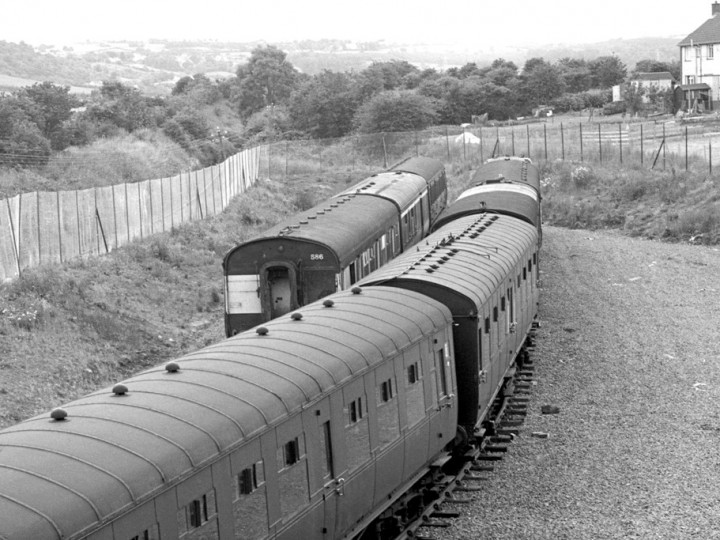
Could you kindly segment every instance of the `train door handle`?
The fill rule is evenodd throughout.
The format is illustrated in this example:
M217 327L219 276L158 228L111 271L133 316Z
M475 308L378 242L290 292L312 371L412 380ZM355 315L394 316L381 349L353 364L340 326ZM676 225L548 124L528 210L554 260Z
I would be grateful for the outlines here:
M341 477L336 480L335 485L336 483L335 491L339 496L343 496L344 494L344 489L345 479Z

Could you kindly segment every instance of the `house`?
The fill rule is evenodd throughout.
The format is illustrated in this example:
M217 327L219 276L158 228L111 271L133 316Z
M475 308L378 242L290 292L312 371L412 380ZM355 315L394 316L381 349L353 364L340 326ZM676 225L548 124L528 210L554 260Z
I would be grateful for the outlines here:
M679 42L682 78L680 86L676 89L677 101L683 110L703 111L720 109L720 3L716 1L712 4L712 17L685 38Z

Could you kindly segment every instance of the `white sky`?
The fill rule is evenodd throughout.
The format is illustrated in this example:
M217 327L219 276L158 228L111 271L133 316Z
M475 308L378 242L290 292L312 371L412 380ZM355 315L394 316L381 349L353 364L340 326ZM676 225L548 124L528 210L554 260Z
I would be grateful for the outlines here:
M351 2L344 0L123 0L113 3L101 0L5 0L0 11L0 40L33 44L60 44L95 40L188 39L212 39L241 42L263 40L269 42L329 38L369 41L380 39L408 43L455 43L479 47L496 43L503 44L591 43L615 38L660 37L685 37L711 16L712 0L598 0L591 2L580 0L539 1L523 0L355 0Z

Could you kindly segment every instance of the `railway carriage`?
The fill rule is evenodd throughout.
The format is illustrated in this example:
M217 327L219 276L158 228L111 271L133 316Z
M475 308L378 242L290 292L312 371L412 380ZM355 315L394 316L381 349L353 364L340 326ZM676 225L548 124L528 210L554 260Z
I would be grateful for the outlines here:
M431 158L415 157L404 160L388 171L371 176L327 201L276 226L259 236L234 248L226 254L223 262L226 304L225 327L228 336L281 315L332 293L349 287L359 279L380 267L426 235L446 203L447 195L446 177L442 163Z
M60 412L33 418L0 432L0 538L5 540L52 539L129 539L342 538L362 530L378 511L394 501L429 468L435 457L455 437L456 406L450 312L441 304L414 292L380 287L369 287L340 293L250 331L211 346L70 403Z
M483 213L458 218L431 234L414 250L399 257L383 268L360 281L359 285L382 285L418 291L446 305L452 311L454 323L453 332L456 346L455 365L460 403L458 423L469 437L480 427L495 396L500 390L522 346L536 316L539 293L537 283L538 234L534 225L505 215Z
M534 166L529 158L509 157L491 159L478 167L471 180L471 187L466 190L450 205L443 211L434 224L434 230L462 216L488 212L493 212L512 216L536 226L541 243L541 224L542 220L541 207L540 177L539 170Z

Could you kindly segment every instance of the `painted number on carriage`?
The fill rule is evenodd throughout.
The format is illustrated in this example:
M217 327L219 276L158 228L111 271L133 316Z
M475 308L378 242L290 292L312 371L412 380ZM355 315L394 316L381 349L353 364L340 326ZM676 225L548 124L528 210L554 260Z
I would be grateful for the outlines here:
M312 253L314 254L310 254L310 260L313 261L318 261L323 260L324 257L322 253Z

